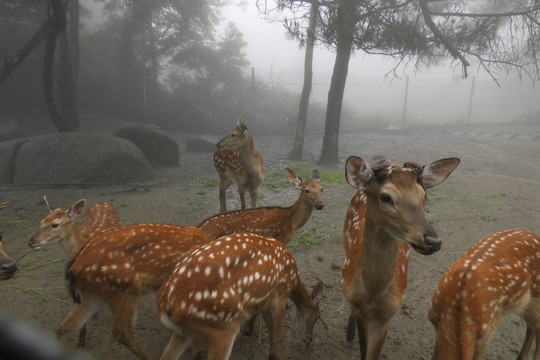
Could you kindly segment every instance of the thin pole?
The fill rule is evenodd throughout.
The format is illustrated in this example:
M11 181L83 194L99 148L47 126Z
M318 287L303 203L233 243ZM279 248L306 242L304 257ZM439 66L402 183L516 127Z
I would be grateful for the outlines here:
M253 66L251 70L252 84L252 110L252 117L251 115L252 120L254 119L255 115L255 70Z
M404 102L403 106L402 121L402 126L405 127L406 121L406 114L407 104L408 94L409 80L409 76L407 76L406 79L406 84Z
M473 76L471 88L469 103L467 119L467 124L469 124L470 123L472 107L474 90L475 86L475 76Z

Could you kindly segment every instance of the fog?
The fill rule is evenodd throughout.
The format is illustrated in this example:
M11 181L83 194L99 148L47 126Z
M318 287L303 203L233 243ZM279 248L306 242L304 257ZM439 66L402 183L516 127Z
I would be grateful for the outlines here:
M397 70L398 77L386 76L395 67L393 60L382 56L355 53L351 58L344 98L344 106L353 112L353 116L364 121L384 122L390 125L401 125L403 120L406 81L407 75L409 79L405 120L407 124L421 123L472 122L505 122L517 120L529 120L540 113L540 92L529 79L519 80L513 74L498 79L500 86L484 71L471 65L469 78L463 79L459 65L457 72L450 61L443 65L417 72L411 66ZM228 6L223 10L224 19L235 23L242 32L247 43L246 55L255 71L255 76L298 93L302 91L304 51L296 41L288 39L282 23L266 21L258 12L252 1L246 7ZM334 60L334 53L319 45L314 53L312 102L326 104ZM470 119L468 113L471 96L473 90ZM252 69L246 69L247 75Z

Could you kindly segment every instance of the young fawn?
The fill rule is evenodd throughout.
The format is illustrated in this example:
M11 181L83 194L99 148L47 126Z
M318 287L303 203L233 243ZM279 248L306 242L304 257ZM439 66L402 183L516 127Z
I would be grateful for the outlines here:
M113 322L113 336L141 359L151 359L150 355L144 350L136 340L133 333L133 327L140 298L145 294L158 290L170 275L176 265L188 249L195 245L212 241L201 229L193 227L181 227L159 224L135 224L109 230L97 235L85 244L68 265L66 275L69 291L77 304L57 329L57 334L62 341L78 332L102 303L107 303L112 312Z
M322 283L318 283L310 295L301 279L293 257L281 242L254 234L235 234L220 238L207 244L192 248L178 265L158 293L158 315L164 325L172 331L171 338L161 357L162 360L177 359L196 336L202 337L208 344L208 360L228 359L236 336L242 324L258 313L262 314L268 328L270 343L269 359L286 360L284 345L284 320L288 297L296 304L298 324L304 341L308 344L311 340L314 325L320 315L318 304L323 294Z
M122 222L113 206L107 203L96 203L91 206L83 217L79 228L73 220L82 213L87 202L83 199L77 202L68 210L54 209L44 196L45 202L50 212L40 223L40 228L30 240L28 244L31 249L38 249L45 245L58 243L70 260L87 241L96 235L106 230L122 226Z
M107 203L96 203L92 204L83 217L79 227L74 221L84 210L86 203L84 199L77 201L69 210L55 209L50 204L44 195L44 200L50 212L40 223L40 228L30 240L28 244L31 249L38 249L45 245L58 243L69 258L72 259L75 255L86 242L104 231L122 226L122 223L114 207ZM87 333L86 324L80 330L78 340L78 347L84 347Z
M304 181L291 170L287 168L286 173L289 181L297 188L301 190L300 196L294 204L290 207L263 207L259 208L235 211L214 215L199 223L197 226L206 232L213 239L230 234L243 232L254 233L267 237L275 238L285 244L291 241L294 237L297 230L303 226L309 219L314 208L318 210L323 209L322 188L319 181L320 177L318 171L313 171L313 178L308 180Z
M517 360L527 360L533 341L536 341L535 360L540 360L540 237L529 231L509 229L497 233L485 238L473 246L458 260L452 264L441 280L432 298L432 305L429 311L429 318L435 328L436 340L432 360L481 360L484 356L493 332L498 325L503 315L511 313L520 313L524 317L527 327L525 339Z
M410 247L422 254L428 255L440 250L441 241L438 235L425 217L425 190L441 183L460 164L457 158L443 159L422 167L418 164L410 162L401 167L388 160L381 160L371 168L368 163L359 157L351 156L346 163L346 177L349 184L358 189L350 204L345 220L343 239L346 256L342 272L342 290L351 307L351 313L347 330L347 340L351 342L354 338L355 324L358 334L362 360L378 359L389 328L390 320L401 307L407 282L408 260Z
M253 209L256 205L258 193L258 188L263 181L265 173L263 159L261 155L254 148L253 137L244 123L245 118L241 118L230 132L216 144L218 149L214 154L214 163L220 179L219 197L220 199L220 212L226 212L226 191L233 183L237 183L241 204L241 209L246 209L245 198L246 189L250 195L251 206Z
M18 268L18 264L15 260L8 256L3 246L2 239L2 233L0 233L0 280L7 280L13 277Z

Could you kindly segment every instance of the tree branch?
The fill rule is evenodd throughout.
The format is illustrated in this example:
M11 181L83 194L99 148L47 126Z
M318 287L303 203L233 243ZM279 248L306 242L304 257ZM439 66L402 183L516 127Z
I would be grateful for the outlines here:
M432 13L427 3L427 0L418 0L421 8L423 17L426 24L431 31L434 35L444 46L453 57L454 59L458 59L461 61L465 79L467 76L467 67L470 66L469 62L465 58L458 49L456 49L453 45L442 33L438 28L434 22L432 18Z
M0 84L2 84L17 67L33 52L35 48L41 44L51 33L56 33L65 28L65 15L64 17L62 26L62 20L55 17L51 18L44 22L37 32L28 41L13 57L5 59L0 71Z

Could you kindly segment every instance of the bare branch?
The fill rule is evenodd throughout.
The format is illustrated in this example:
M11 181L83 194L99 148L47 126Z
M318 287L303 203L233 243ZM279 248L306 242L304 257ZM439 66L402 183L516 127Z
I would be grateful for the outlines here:
M453 57L454 59L458 58L461 62L463 67L464 77L467 78L467 67L471 65L464 57L454 46L442 33L438 27L437 27L432 18L432 14L427 3L427 0L419 0L419 2L425 22L428 27L439 41L440 41Z

